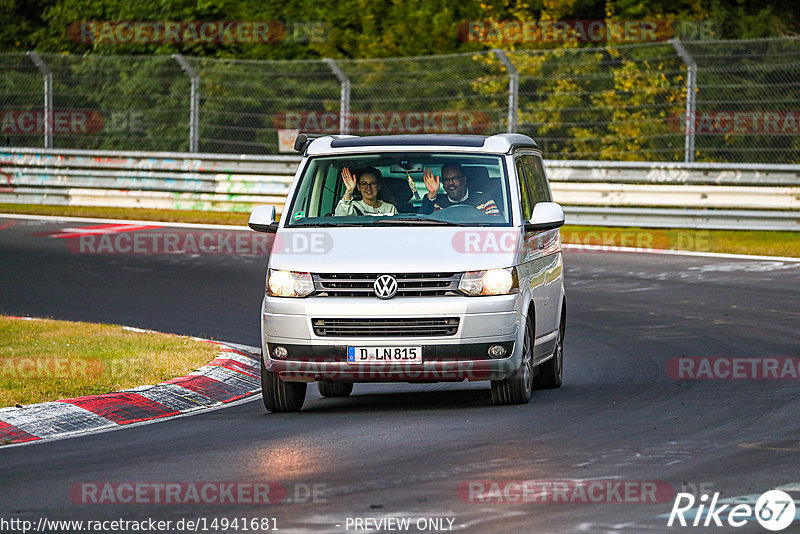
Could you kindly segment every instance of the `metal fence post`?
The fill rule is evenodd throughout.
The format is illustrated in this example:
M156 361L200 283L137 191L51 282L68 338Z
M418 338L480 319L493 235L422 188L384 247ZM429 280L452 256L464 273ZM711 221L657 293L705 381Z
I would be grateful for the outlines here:
M695 142L696 106L695 100L696 86L696 74L697 66L691 55L678 38L670 40L670 42L678 54L687 66L687 83L685 133L685 162L689 163L694 161Z
M35 51L28 51L27 54L31 59L42 74L44 78L44 148L52 148L53 136L53 84L52 73L49 68Z
M339 67L333 59L329 58L322 59L328 66L337 78L341 84L340 103L340 115L339 128L340 134L349 134L350 93L350 80L346 75Z
M180 65L183 70L189 75L190 79L190 152L198 152L199 148L199 75L191 66L181 54L173 54L172 56Z
M495 54L503 64L509 74L509 93L508 116L508 133L517 133L518 96L519 80L518 71L513 63L504 51L500 49L492 49Z

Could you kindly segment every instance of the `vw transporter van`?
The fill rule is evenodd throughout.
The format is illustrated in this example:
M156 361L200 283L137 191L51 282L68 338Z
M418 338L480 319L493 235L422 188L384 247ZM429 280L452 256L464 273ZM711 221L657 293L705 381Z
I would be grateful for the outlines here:
M488 381L494 404L521 404L529 402L533 389L558 388L562 384L566 302L559 228L565 222L562 208L553 202L539 146L529 137L517 134L485 136L461 135L324 136L313 139L301 134L294 145L303 155L278 222L274 206L256 206L248 223L253 230L275 234L268 263L261 317L262 361L261 376L265 408L272 412L300 411L309 382L316 382L322 397L342 397L351 394L355 382L395 382Z

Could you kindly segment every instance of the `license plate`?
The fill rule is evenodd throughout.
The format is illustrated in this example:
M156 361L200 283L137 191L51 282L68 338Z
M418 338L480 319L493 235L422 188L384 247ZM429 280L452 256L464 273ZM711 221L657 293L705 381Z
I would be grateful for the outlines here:
M422 364L422 347L418 346L414 347L348 347L347 359L348 363L354 364L365 363L395 363L418 364Z

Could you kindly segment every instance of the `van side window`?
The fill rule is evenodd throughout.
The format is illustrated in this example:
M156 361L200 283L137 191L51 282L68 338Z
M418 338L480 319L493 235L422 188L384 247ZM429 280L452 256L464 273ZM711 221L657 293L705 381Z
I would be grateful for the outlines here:
M532 202L534 205L539 202L548 202L552 201L552 197L541 158L533 155L524 155L522 158L527 180L529 190L532 196Z
M525 165L522 157L516 157L515 162L516 172L518 179L520 190L521 205L523 218L526 221L530 220L532 213L532 209L533 207L530 201L530 193L528 189Z
M319 164L313 161L306 174L313 178L304 180L295 203L295 214L302 213L304 217L315 217L324 216L333 211L337 199L336 194L338 171L332 164Z
M343 191L344 187L340 178L340 170L331 164L327 169L325 181L322 187L319 214L325 216L329 213L333 212L337 203L339 198L343 195ZM342 189L341 193L337 190Z
M296 216L300 217L301 215L307 217L316 216L316 214L310 212L311 199L313 192L314 180L304 180L301 184L294 203L292 217ZM313 176L313 173L317 172L317 166L316 162L312 162L306 173Z

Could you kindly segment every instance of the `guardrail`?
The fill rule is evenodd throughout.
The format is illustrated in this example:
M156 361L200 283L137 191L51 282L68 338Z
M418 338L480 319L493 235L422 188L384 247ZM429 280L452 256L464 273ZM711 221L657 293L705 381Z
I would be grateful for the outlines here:
M268 156L172 153L57 150L15 148L0 150L0 202L82 206L233 211L249 211L255 204L271 204L281 208L300 159L295 156Z
M296 156L269 156L175 153L59 150L20 148L0 148L0 202L14 203L143 208L248 211L256 204L272 204L280 211L300 159ZM546 162L555 200L565 205L568 223L592 225L788 230L800 230L800 165L778 165L577 161L551 160Z
M674 209L646 208L617 208L566 206L567 224L594 226L630 226L652 228L684 228L707 229L747 230L800 231L800 212L792 211L742 210Z

